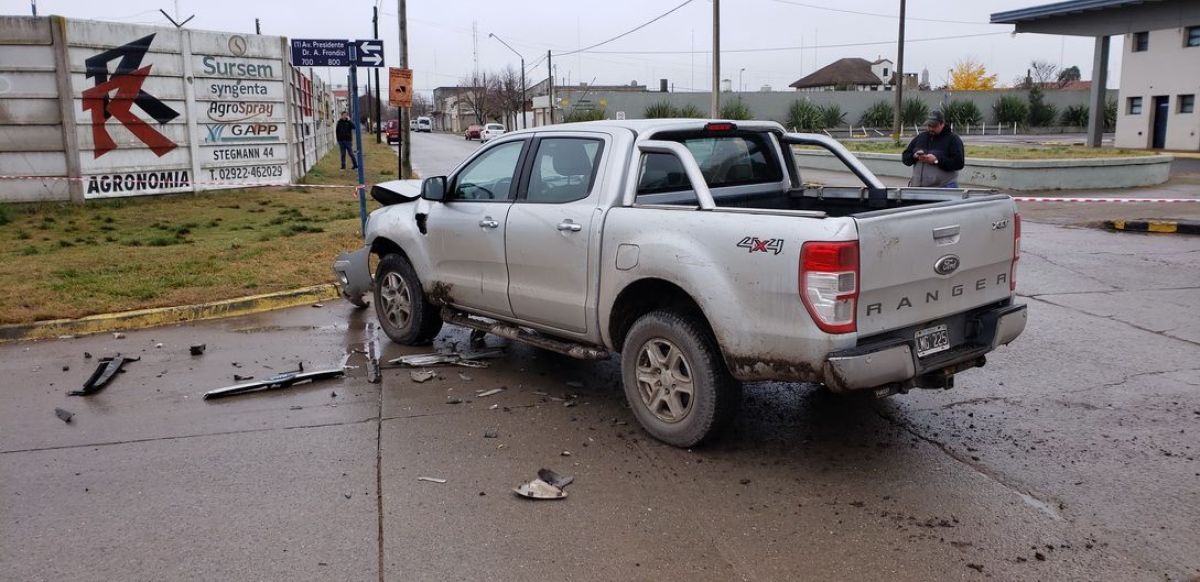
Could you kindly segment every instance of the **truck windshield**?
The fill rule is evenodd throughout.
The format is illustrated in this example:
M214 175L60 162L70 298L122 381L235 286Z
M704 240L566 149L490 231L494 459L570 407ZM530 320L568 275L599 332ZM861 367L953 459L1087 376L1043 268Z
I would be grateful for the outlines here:
M680 142L688 148L696 160L710 188L729 186L779 182L784 177L775 155L771 152L771 143L767 134L751 132L730 132L718 134L663 134L655 138ZM669 154L649 153L644 156L639 175L638 194L648 194L686 190L691 188L681 163L675 156Z

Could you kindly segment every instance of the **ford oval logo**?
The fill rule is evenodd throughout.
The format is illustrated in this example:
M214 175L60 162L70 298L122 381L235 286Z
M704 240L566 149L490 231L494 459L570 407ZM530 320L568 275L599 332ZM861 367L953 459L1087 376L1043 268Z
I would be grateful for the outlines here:
M934 266L935 272L941 275L949 275L958 269L960 265L960 259L955 255L947 255L940 258L936 261Z

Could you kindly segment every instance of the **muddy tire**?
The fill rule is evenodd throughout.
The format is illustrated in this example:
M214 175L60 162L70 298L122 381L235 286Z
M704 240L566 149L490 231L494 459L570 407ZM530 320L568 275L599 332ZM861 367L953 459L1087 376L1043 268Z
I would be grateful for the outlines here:
M622 376L626 397L635 416L645 430L659 440L678 447L690 447L715 438L729 423L736 414L741 402L741 386L728 372L715 341L705 325L693 316L685 316L669 311L655 311L644 315L635 322L626 337L621 356Z
M441 329L442 324L437 307L430 303L413 268L407 259L397 254L390 254L383 257L376 269L374 299L376 315L382 329L392 341L405 345L427 345Z

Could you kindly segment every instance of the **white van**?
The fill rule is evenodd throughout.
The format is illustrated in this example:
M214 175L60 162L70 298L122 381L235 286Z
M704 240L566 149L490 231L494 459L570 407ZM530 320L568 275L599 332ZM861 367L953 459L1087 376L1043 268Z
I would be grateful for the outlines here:
M416 131L421 132L432 132L432 122L431 118L425 116L421 116L416 119Z

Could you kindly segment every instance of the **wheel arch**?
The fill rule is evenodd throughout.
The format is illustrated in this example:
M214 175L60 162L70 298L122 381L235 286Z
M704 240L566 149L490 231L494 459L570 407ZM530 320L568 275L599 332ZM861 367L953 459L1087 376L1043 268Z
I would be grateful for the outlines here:
M720 348L710 322L700 305L689 293L677 284L658 278L645 278L630 283L618 293L609 317L607 331L614 351L621 351L628 333L638 318L647 313L661 309L667 309L681 314L697 317L703 327L719 350Z

